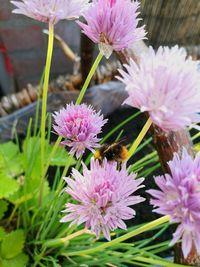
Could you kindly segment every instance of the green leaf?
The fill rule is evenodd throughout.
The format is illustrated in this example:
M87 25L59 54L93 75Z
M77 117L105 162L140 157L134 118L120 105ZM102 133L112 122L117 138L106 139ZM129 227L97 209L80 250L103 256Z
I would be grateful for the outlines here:
M21 173L23 172L19 156L20 154L18 146L12 142L7 142L9 143L0 144L0 173L10 177L15 177ZM13 162L12 163L12 164L9 163Z
M40 174L40 164L41 166L40 157L40 139L36 137L33 137L26 139L23 144L23 153L21 153L21 159L23 166L24 169L28 177L37 178Z
M29 164L30 163L32 171L40 169L40 163L41 165L40 156L40 139L37 137L32 137L30 138L25 140L23 146L23 162L27 164ZM56 151L56 152L50 162L50 165L55 166L65 166L68 159L69 155L63 146L59 146ZM44 163L47 163L49 157L54 145L48 143L47 139L45 142L45 158L46 162ZM76 163L75 158L71 165L72 165Z
M0 242L6 235L6 233L3 227L0 227Z
M8 234L3 238L1 246L1 255L6 259L10 259L16 256L22 252L24 246L25 238L24 231L22 230L17 230Z
M30 208L33 206L37 205L39 188L41 184L40 173L41 168L40 149L40 138L36 137L32 137L26 139L23 144L23 151L20 155L21 161L26 174L25 175L25 182L24 186L26 187L26 193L24 196L24 191L22 187L19 188L19 190L10 196L8 198L11 203L16 204L26 202L28 206L26 207ZM69 154L66 151L64 147L59 147L51 160L50 165L55 166L65 166L69 158ZM47 163L53 148L53 145L50 145L47 140L45 143L45 163ZM44 199L49 193L49 186L46 181L43 195L44 193ZM75 159L72 164L76 163Z
M8 199L12 204L17 205L21 205L21 204L26 202L33 198L34 196L34 194L32 193L25 194L24 195L23 190L19 190L19 191L15 193L10 197Z
M2 267L26 267L29 260L28 256L26 254L22 253L17 256L11 259L7 259L2 261ZM0 266L1 267L1 264Z
M7 202L4 200L0 200L0 219L2 219L4 215L7 210L8 206L8 202Z
M69 156L69 155L65 149L64 147L58 147L56 152L53 157L52 159L51 157L50 165L55 166L65 166L67 163ZM50 155L51 150L52 152L53 146L54 145L48 145L47 156L48 158ZM71 165L73 165L77 162L76 161L74 158L71 162ZM47 157L46 159L48 159Z
M38 180L34 179L33 181L32 179L32 184L30 183L28 183L27 188L28 192L34 192L33 198L27 201L27 206L30 207L37 207L38 205L39 191L38 189L41 183L41 181L39 178ZM49 194L50 190L49 186L48 181L45 181L43 191L43 196L44 198ZM32 190L34 191L31 191Z
M39 191L38 189L41 183L40 177L38 175L37 179L33 179L31 178L27 179L26 188L26 194L24 194L24 190L21 188L15 193L8 198L8 199L11 203L15 205L19 205L26 202L27 207L30 208L38 204L38 199ZM49 194L50 190L49 186L48 181L45 181L44 186L43 196L45 197Z
M13 179L9 177L3 176L5 175L0 174L0 199L2 198L6 198L13 194L14 193L19 189L19 185L16 180Z
M4 143L0 145L0 149L1 159L3 158L1 157L5 157L6 159L10 159L14 158L19 151L18 146L12 142L6 142L8 143Z

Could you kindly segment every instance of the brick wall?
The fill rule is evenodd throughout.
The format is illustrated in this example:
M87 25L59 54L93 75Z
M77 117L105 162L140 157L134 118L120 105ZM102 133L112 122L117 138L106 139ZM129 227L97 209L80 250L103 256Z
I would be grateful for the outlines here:
M28 82L32 82L33 84L38 83L45 63L47 40L47 36L42 33L43 28L48 28L46 24L38 22L22 15L11 14L13 7L8 0L0 0L0 40L2 40L8 52L12 64L14 68L14 76L16 80L16 84L17 90L22 89ZM77 54L79 51L79 40L80 32L78 27L75 22L61 21L56 26L55 32L64 38L64 39ZM69 60L64 55L58 45L55 45L51 73L51 79L59 75L71 72L72 66ZM0 75L0 81L1 79L1 73Z

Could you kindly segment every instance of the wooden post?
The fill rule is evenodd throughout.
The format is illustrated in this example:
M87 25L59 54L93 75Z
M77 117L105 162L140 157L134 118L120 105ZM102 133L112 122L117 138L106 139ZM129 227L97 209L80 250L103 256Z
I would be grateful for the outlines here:
M179 154L179 156L181 156L183 148L183 147L187 149L188 153L192 156L194 156L193 145L191 139L187 130L182 130L175 132L171 132L167 133L165 132L155 125L152 125L151 130L151 131L153 138L154 145L157 151L163 171L169 173L170 171L167 162L173 159L173 155L175 152Z
M81 33L81 43L80 48L81 66L81 70L82 82L84 82L87 77L88 74L92 66L93 62L93 53L95 45L85 34Z
M170 172L167 162L173 159L173 155L176 151L180 156L182 153L183 147L186 148L189 154L194 157L193 145L190 137L188 131L184 129L179 131L166 133L160 128L153 124L151 128L151 131L155 148L157 150L163 171L166 173ZM140 58L140 54L146 50L147 46L141 40L136 46L129 50L125 50L122 52L118 52L117 55L120 61L124 64L128 63L130 58L131 58L137 62L135 63L139 63ZM187 259L184 259L180 245L175 246L175 247L175 262L183 264L191 265L200 266L200 255L197 255L197 251L194 245Z

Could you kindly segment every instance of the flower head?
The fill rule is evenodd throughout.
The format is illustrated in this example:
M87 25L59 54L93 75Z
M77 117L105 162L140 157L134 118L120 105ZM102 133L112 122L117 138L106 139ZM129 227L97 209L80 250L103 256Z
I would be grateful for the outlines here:
M103 120L103 116L99 114L101 112L96 113L92 107L85 104L77 105L72 104L68 104L66 107L57 112L53 115L56 125L53 126L55 131L66 140L61 143L68 145L67 146L71 147L70 153L72 154L76 153L77 158L84 153L86 148L92 151L94 150L92 149L99 146L98 142L101 140L97 136L101 131L101 129L108 120Z
M74 19L79 17L86 8L88 4L88 0L23 0L19 1L11 1L11 3L15 5L18 9L13 10L13 13L22 14L37 20L48 23L56 24L59 20L66 19Z
M193 122L200 122L200 115L196 113L200 112L200 73L198 70L198 62L186 57L187 57L186 51L175 46L171 49L167 47L160 47L156 54L152 48L150 48L147 53L142 55L139 67L132 59L129 65L125 65L127 72L120 70L122 77L118 77L126 86L129 96L125 101L125 103L134 107L138 108L143 112L147 111L153 122L155 124L165 131L176 131L188 126Z
M143 178L136 179L136 174L128 174L125 164L123 164L121 170L117 170L117 162L109 163L105 159L101 165L98 160L91 159L91 168L90 170L83 164L83 176L75 169L72 170L72 178L64 178L68 184L68 187L64 190L69 194L78 202L77 204L67 203L64 212L69 213L60 221L63 222L73 221L71 223L79 225L85 222L85 227L95 233L98 238L102 231L104 235L110 241L110 231L117 229L117 228L126 229L126 225L123 220L127 220L133 218L135 215L135 211L129 207L138 203L144 200L142 197L132 195L136 190L142 187Z
M165 173L165 176L161 176L155 177L155 181L160 190L149 190L148 192L155 198L151 200L151 204L152 204L156 207L155 212L165 215L170 215L172 222L180 223L176 231L173 236L173 241L172 239L171 245L175 244L178 240L182 239L182 249L185 259L189 254L194 244L199 254L200 252L200 181L200 154L198 154L194 160L188 154L186 150L184 150L181 158L175 153L173 160L168 163L171 171L171 175Z
M111 54L113 50L119 51L125 48L129 48L134 42L139 40L144 39L145 35L144 27L136 28L139 20L137 17L139 13L138 11L139 3L134 1L128 0L94 0L90 7L83 15L87 23L87 25L79 21L78 23L82 29L85 34L94 42L99 44L100 51L108 58Z

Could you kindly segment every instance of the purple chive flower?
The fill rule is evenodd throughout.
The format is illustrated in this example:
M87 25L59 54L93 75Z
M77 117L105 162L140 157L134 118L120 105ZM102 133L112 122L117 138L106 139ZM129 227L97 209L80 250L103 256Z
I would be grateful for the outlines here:
M117 162L108 163L106 159L100 164L98 160L91 159L91 169L89 170L83 163L83 175L75 169L72 170L72 178L64 178L68 184L68 186L65 190L65 192L73 197L78 202L77 204L67 203L65 208L67 209L62 212L69 213L61 219L61 222L67 222L72 221L72 224L80 225L80 224L85 223L85 227L95 233L98 239L102 231L106 239L110 240L110 232L118 228L126 229L126 225L123 220L129 220L135 216L135 210L129 207L145 200L143 197L131 195L137 190L142 187L143 178L136 179L136 174L128 174L125 163L123 164L121 170L117 170Z
M78 159L84 152L86 148L92 151L95 151L92 149L99 146L98 142L101 140L96 136L101 132L101 129L108 119L103 120L103 116L99 114L101 112L96 113L92 107L85 104L77 105L72 104L68 104L66 107L57 112L53 115L56 125L53 126L54 130L61 136L66 139L62 143L67 145L67 146L71 147L70 154L75 154Z
M178 240L182 239L182 249L185 259L191 251L193 245L195 246L198 253L200 256L200 152L194 160L188 154L185 148L181 158L175 153L173 160L168 163L171 171L171 175L167 174L163 176L159 176L155 177L155 181L160 190L149 190L148 192L155 198L151 200L151 204L154 205L155 209L154 211L160 214L165 215L170 215L172 222L179 223L179 225L176 231L173 236L173 239L170 245L174 245Z
M87 7L88 5L88 1L90 0L23 0L19 1L12 1L10 2L18 8L14 10L13 9L13 13L26 15L27 16L40 21L48 23L56 24L59 20L68 19L73 19L78 18Z
M87 24L83 23L79 21L78 23L82 29L84 34L85 34L95 43L99 44L99 48L102 54L109 58L113 50L119 51L125 48L128 48L133 45L134 42L139 40L144 39L146 34L143 27L137 28L138 23L139 19L137 18L138 14L139 3L134 1L128 0L94 0L89 9L86 10L83 15L85 19Z
M200 115L196 113L200 112L200 73L198 70L198 61L194 61L190 58L186 58L187 56L186 51L175 46L171 49L167 47L160 47L156 54L151 47L146 54L142 54L139 66L132 60L131 60L129 65L125 65L126 71L119 70L122 76L117 78L126 84L126 89L129 95L125 102L128 105L138 108L143 112L148 112L154 124L155 124L165 131L176 131L188 126L193 122L200 122Z

